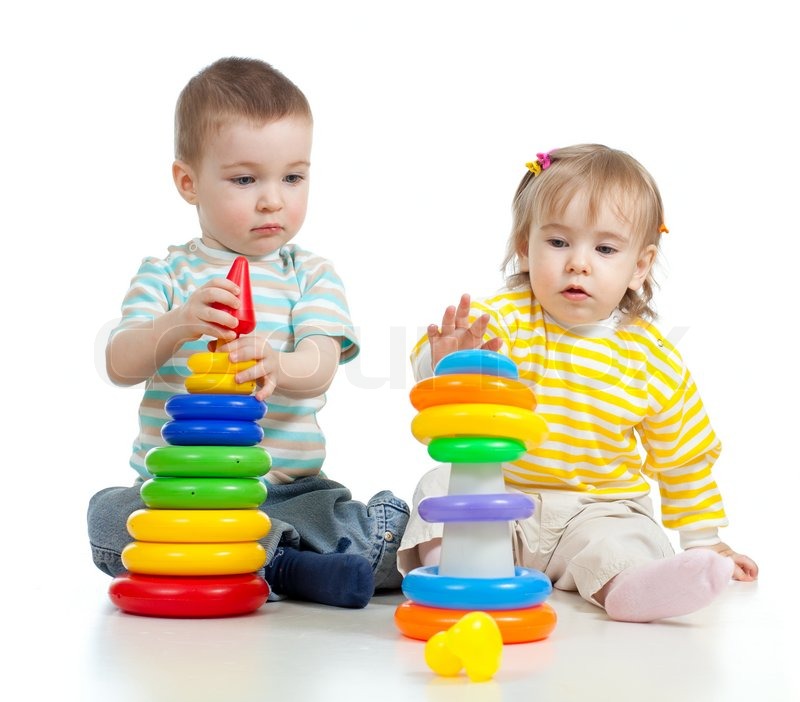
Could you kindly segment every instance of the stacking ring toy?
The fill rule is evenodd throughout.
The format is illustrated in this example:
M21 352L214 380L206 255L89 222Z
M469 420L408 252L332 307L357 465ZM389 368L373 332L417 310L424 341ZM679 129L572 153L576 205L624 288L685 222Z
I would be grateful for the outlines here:
M259 542L227 543L158 543L134 541L124 547L121 554L123 564L129 572L156 575L223 575L245 573L252 573L259 570L266 562L266 552Z
M206 373L204 374L194 374L187 377L183 383L188 393L203 394L229 394L248 395L252 393L256 386L255 380L240 384L235 382L235 374L219 373Z
M132 614L161 617L189 618L234 616L254 611L263 605L269 595L269 587L264 579L252 573L222 576L201 576L189 578L147 575L131 573L114 579L109 590L110 599L121 610Z
M454 352L441 359L434 370L435 375L470 374L477 374L497 376L513 379L518 379L518 369L515 363L509 358L501 354L480 349Z
M547 433L547 425L541 417L532 411L519 408L493 404L461 404L433 406L423 410L414 417L411 424L411 432L418 441L427 444L432 438L467 436L485 436L516 439L524 443L527 448L531 449L541 444Z
M225 510L221 509L201 510L139 509L130 514L127 521L128 532L135 540L151 542L192 543L218 543L252 541L257 541L268 534L271 526L270 518L263 512L257 509L239 509Z
M432 439L428 447L428 453L433 460L444 463L502 463L516 460L526 453L525 444L515 439L480 437L443 437Z
M545 601L552 591L550 580L540 571L515 566L515 575L511 577L491 578L469 578L438 575L438 565L414 569L406 575L402 582L402 590L408 599L427 606L471 610L483 610L516 609L538 605Z
M267 488L259 478L188 478L155 477L144 482L140 489L140 496L147 507L155 509L257 509L267 497Z
M510 405L530 410L536 409L535 397L531 389L519 381L501 377L471 374L455 374L451 375L439 375L419 381L410 392L410 403L419 411L431 406L451 404L474 403Z
M224 446L198 446L163 446L155 447L146 454L145 463L149 472L156 476L177 477L252 477L265 475L271 467L271 458L268 452L259 446L232 447Z
M548 637L555 627L557 619L556 613L549 604L543 603L532 608L505 610L494 610L487 612L498 624L504 644L523 643L537 641ZM449 609L428 607L409 601L400 604L395 611L395 622L401 633L410 638L426 641L438 632L447 630L467 614L468 610Z
M177 394L169 398L165 405L165 410L170 417L177 420L192 419L211 419L241 421L255 421L260 419L266 414L267 404L258 400L254 396L246 395L208 394Z
M191 355L188 359L188 368L197 374L214 373L235 374L255 365L257 361L253 360L241 362L231 362L229 358L229 354L225 352L199 352Z
M262 427L254 421L242 422L207 419L197 419L193 420L173 420L166 423L162 426L161 433L163 439L171 445L217 445L250 446L257 444L262 440L264 435Z
M508 521L527 518L534 513L534 501L523 493L503 493L501 494L474 494L450 495L424 498L418 505L419 516L426 522L471 522Z

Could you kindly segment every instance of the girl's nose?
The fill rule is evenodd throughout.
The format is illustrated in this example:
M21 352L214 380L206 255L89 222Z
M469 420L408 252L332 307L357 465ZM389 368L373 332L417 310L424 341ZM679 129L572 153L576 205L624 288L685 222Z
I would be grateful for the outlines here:
M571 273L589 274L590 270L589 258L586 253L577 247L572 247L569 258L567 262L567 271Z

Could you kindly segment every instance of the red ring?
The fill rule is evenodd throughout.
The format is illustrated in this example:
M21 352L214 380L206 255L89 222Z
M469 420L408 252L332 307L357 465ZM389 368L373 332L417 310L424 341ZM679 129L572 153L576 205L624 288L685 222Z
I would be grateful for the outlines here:
M522 382L498 376L471 374L457 374L431 377L417 383L410 393L410 402L418 411L435 405L471 403L510 405L524 409L534 410L536 406L535 396L530 388Z
M550 635L556 626L557 616L552 607L545 602L534 607L521 609L485 611L496 621L500 629L504 644L523 643L541 640ZM410 638L426 641L438 632L448 630L470 611L428 607L408 600L400 604L395 611L395 624L402 634Z
M266 602L270 592L269 586L264 579L254 573L220 576L199 576L185 577L161 576L129 573L113 579L109 590L110 599L119 609L132 614L158 617L193 618L224 617L245 614L256 610Z

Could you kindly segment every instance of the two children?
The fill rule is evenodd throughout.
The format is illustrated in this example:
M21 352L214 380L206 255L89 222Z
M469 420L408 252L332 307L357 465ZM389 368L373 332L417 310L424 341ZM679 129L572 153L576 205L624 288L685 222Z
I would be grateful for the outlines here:
M730 579L754 580L758 566L720 541L718 528L728 523L711 469L721 450L693 381L678 353L651 323L652 271L664 225L662 201L652 177L629 155L600 146L582 145L538 155L519 185L514 201L514 226L504 264L517 264L504 292L472 305L468 296L445 312L441 326L432 325L411 356L417 379L431 375L436 362L452 351L479 347L503 351L519 365L520 379L532 387L551 434L541 447L504 468L507 489L525 492L537 502L533 517L513 524L511 547L517 564L545 571L558 589L575 590L619 621L646 621L689 613L712 602ZM130 465L140 474L134 486L106 488L92 498L87 516L95 565L112 576L124 571L119 553L131 539L125 526L128 515L143 506L138 489L148 474L143 457L162 441L166 399L183 389L188 357L212 343L235 362L255 360L256 365L236 375L237 382L257 381L256 397L269 400L264 443L273 459L265 510L274 524L264 543L269 558L264 575L276 594L338 606L364 607L376 588L399 587L397 543L401 572L437 562L442 525L425 523L389 490L375 495L366 505L353 500L347 488L323 477L324 439L316 419L338 365L354 358L359 350L342 284L331 263L291 243L305 220L309 186L312 116L306 98L296 86L264 62L235 58L219 60L195 76L182 91L176 110L176 148L173 177L180 196L197 210L201 236L171 248L165 258L145 258L132 281L107 347L108 376L119 385L146 383ZM235 338L236 318L218 306L238 307L238 290L225 276L237 254L249 258L257 323L255 333ZM678 530L684 551L676 555L654 516L647 477L660 485L663 526ZM413 500L447 491L448 470L443 465L423 476Z

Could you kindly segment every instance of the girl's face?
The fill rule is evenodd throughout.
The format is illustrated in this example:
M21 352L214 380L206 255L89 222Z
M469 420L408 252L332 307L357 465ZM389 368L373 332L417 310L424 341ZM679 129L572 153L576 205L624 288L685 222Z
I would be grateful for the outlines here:
M602 203L593 219L589 216L587 194L579 191L560 216L548 215L531 226L527 250L520 252L523 265L527 265L533 294L545 311L566 327L594 323L607 319L621 301L627 289L639 290L649 274L657 252L655 245L642 247L630 223L621 218L609 202Z

